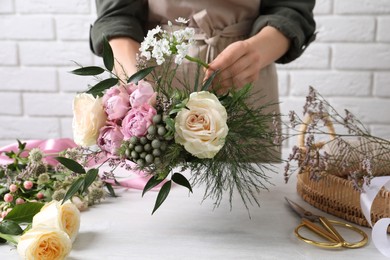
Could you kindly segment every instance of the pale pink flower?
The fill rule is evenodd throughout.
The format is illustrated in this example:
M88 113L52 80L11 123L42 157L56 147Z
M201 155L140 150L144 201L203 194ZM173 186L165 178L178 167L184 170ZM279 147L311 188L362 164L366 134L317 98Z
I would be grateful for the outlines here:
M148 127L152 124L152 120L153 116L157 114L155 108L148 104L143 104L142 106L135 108L131 109L122 122L122 126L121 130L124 136L124 140L128 140L133 136L141 137L146 135Z
M32 189L33 185L34 184L30 181L25 181L23 184L23 185L26 190L28 190Z
M130 107L129 94L131 93L129 88L125 86L118 86L110 88L103 97L103 106L109 120L113 120L122 119L126 114L129 111Z
M100 148L104 151L108 152L112 155L117 155L117 152L121 145L124 136L123 135L119 126L115 124L110 124L100 129L100 132L99 137L97 143Z
M40 192L39 193L38 192L36 196L37 198L38 199L43 199L44 198L44 194Z
M15 202L15 203L19 205L20 204L24 204L25 203L24 199L21 198L17 198Z
M140 107L141 106L146 103L152 106L156 105L156 95L157 95L153 88L151 84L146 81L141 80L140 82L139 80L137 87L132 93L130 96L130 103L132 108Z
M4 195L4 201L7 202L12 202L14 198L13 198L12 194L8 193Z
M9 187L10 192L14 193L14 191L15 193L18 189L17 185L13 184L12 183Z

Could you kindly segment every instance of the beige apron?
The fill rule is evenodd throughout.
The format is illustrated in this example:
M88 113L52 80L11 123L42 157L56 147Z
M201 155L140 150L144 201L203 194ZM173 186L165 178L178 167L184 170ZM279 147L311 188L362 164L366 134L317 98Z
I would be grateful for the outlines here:
M211 62L214 58L230 44L236 41L248 38L252 25L259 15L260 5L260 0L183 0L147 0L149 8L149 25L151 29L157 25L165 25L170 21L174 22L179 17L190 19L189 26L196 28L196 34L195 39L197 40L196 53L190 53L190 55L199 57L207 63ZM257 81L253 83L253 100L268 103L273 103L266 112L279 114L277 75L275 65L271 64L262 70Z

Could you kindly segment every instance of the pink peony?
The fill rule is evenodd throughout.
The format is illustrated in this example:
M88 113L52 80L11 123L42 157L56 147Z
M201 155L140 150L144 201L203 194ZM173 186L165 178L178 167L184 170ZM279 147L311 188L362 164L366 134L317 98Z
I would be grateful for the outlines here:
M103 106L109 120L111 120L122 119L130 109L129 95L131 93L129 88L125 86L118 86L110 88L103 97Z
M157 114L155 108L150 105L145 103L142 106L131 109L122 122L122 126L121 130L124 136L124 139L127 140L134 136L141 137L146 135L148 127L152 124L152 120L153 116Z
M107 152L113 155L116 155L119 148L123 139L123 135L119 126L115 124L111 124L113 125L108 125L100 129L100 132L99 137L97 143L98 145L102 150Z
M142 81L139 81L136 89L131 93L130 98L130 103L133 108L142 106L142 105L146 103L152 106L154 106L156 102L156 94L151 84L145 81L141 80Z

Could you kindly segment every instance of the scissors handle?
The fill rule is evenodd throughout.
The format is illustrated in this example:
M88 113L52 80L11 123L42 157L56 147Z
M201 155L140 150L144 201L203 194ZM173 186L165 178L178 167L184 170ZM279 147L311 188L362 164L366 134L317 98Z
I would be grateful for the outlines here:
M295 233L298 238L309 244L324 248L338 248L342 247L349 248L358 248L363 246L368 242L368 237L366 233L358 228L354 226L347 223L342 222L333 220L329 220L323 217L320 217L319 220L321 224L324 228L316 225L312 222L306 219L302 219L302 223L295 229ZM334 227L334 225L342 226L351 230L361 235L362 237L361 241L351 243L346 241L336 230ZM330 242L325 242L315 241L302 236L299 232L303 227L305 227L329 241Z

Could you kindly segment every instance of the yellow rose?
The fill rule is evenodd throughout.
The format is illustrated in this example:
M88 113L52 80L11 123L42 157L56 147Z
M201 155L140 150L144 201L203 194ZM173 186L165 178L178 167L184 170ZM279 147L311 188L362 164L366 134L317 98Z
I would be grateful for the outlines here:
M95 144L97 139L99 135L99 131L105 124L107 116L103 108L102 98L94 98L92 94L82 93L75 96L73 103L73 130L74 140L76 144L83 146L91 146Z
M72 242L74 241L78 233L80 225L80 212L74 204L68 201L61 205L61 202L54 200L42 207L41 211L33 217L32 228L41 227L45 227L54 229L58 229L62 230L68 234Z
M64 259L71 252L72 243L68 235L64 231L57 229L52 229L44 227L39 227L37 228L33 228L31 229L21 236L17 246L17 250L22 259L32 260L45 259Z
M175 141L180 144L182 144L187 151L198 158L213 158L223 146L228 133L227 118L227 113L225 108L214 94L206 91L196 92L191 94L186 105L187 109L182 109L177 115L175 119Z

